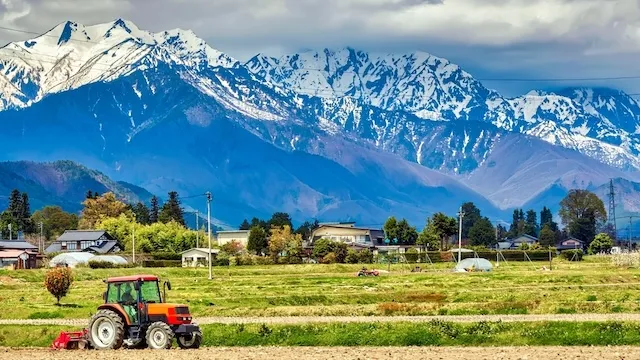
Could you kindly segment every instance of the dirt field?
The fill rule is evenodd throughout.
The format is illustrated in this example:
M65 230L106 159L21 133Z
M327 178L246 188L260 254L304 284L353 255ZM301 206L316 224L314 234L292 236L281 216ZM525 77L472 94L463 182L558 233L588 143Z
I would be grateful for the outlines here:
M564 359L597 359L601 360L618 359L640 359L640 348L636 347L523 347L501 348L463 348L457 347L439 348L425 347L365 348L359 347L347 348L339 347L325 348L297 347L293 348L279 347L269 347L267 348L206 348L194 351L171 350L167 351L133 350L126 351L122 350L111 352L87 351L61 351L21 349L0 349L0 360L30 359L51 360L96 360L100 359L129 360L133 358L151 360L160 360L171 358L177 360L234 359L338 359L342 360L351 359L447 359L490 359L494 360L513 359L531 360L536 359L555 360Z
M640 313L611 313L609 314L546 314L540 315L536 314L520 315L466 315L456 316L452 315L440 316L301 316L283 317L279 316L273 317L209 317L195 318L196 322L201 325L218 323L227 324L263 324L286 324L329 323L353 323L386 322L428 322L434 319L459 323L466 323L484 321L523 322L553 321L574 322L640 321ZM0 319L0 325L50 325L73 326L87 326L89 319Z

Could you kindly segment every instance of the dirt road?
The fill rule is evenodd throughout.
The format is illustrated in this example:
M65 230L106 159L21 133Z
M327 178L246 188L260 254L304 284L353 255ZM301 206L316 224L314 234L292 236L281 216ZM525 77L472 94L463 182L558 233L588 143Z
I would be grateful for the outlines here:
M609 314L552 314L530 315L480 315L458 316L342 316L319 316L279 317L209 317L195 318L196 323L203 324L221 323L226 324L249 324L254 323L263 324L290 324L323 323L333 322L337 323L356 322L426 322L436 319L453 322L468 322L491 321L516 322L559 321L582 322L588 321L593 322L618 321L640 321L640 313L624 314L613 313ZM0 325L51 325L74 326L86 326L89 319L0 319Z
M518 359L524 360L543 359L547 360L590 359L606 360L633 359L640 359L640 348L636 347L501 347L497 348L423 347L353 347L349 348L339 347L324 348L312 347L280 347L248 348L241 347L237 348L206 348L188 351L180 350L158 351L149 350L87 351L63 351L20 349L0 349L0 360L30 359L49 360L97 360L102 359L129 360L133 358L151 360L163 360L169 358L176 360L235 359L277 359L281 360L292 359L318 360L323 359L437 359L441 360L454 359L488 359L495 360Z

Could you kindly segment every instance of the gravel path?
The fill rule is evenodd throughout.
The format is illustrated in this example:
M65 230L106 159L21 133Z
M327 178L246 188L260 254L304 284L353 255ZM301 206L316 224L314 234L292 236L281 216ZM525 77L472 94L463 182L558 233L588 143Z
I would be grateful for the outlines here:
M64 351L21 349L0 349L0 360L30 359L49 360L97 360L101 359L126 360L136 359L155 360L163 360L169 358L176 360L234 359L276 359L280 360L293 359L318 360L323 359L399 359L478 359L504 360L508 359L581 360L590 359L607 360L636 359L640 358L640 347L487 347L483 348L473 347L354 347L332 347L328 348L308 347L264 347L254 348L238 347L236 348L205 348L190 351L180 350L157 351L152 350L82 351Z
M210 317L194 318L198 324L211 324L215 323L232 324L249 324L254 323L263 324L290 324L323 323L370 322L426 322L436 319L446 321L463 323L468 322L490 321L517 322L558 321L583 322L628 321L640 321L640 313L623 314L619 313L609 314L562 314L518 315L479 315L457 316L340 316L308 316L286 317ZM50 325L73 326L86 326L89 319L0 319L0 325Z

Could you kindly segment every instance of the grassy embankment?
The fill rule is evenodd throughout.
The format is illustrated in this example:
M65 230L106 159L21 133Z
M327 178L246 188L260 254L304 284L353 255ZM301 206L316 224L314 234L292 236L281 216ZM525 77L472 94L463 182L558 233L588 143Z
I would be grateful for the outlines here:
M355 272L362 265L303 265L214 268L214 281L207 281L207 269L164 268L160 269L75 269L75 280L67 297L62 299L63 306L56 306L54 299L43 286L44 270L24 271L0 271L0 302L7 311L0 313L0 318L36 319L41 318L89 318L99 303L105 286L102 280L108 276L139 273L153 273L171 281L174 289L168 292L168 301L188 304L196 318L206 316L219 316L404 315L538 314L571 313L625 313L639 311L640 269L617 269L607 261L587 257L584 262L572 263L555 259L553 271L540 271L547 263L510 262L500 266L491 273L458 274L450 272L451 264L422 265L423 273L411 273L407 265L392 265L390 274L383 274L379 277L354 277ZM386 271L387 265L379 265Z

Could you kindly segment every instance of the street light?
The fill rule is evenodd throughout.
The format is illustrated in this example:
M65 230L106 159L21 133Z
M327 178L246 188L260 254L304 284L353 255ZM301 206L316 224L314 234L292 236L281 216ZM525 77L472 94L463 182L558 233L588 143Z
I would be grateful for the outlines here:
M208 249L209 271L209 280L212 280L212 265L211 244L211 228L210 209L210 205L212 197L210 192L206 192L207 202L207 209L208 241Z

